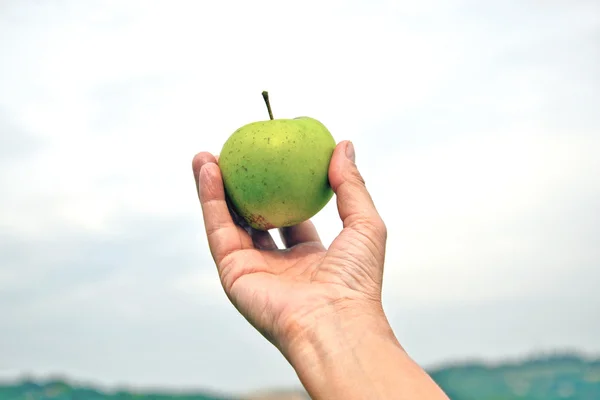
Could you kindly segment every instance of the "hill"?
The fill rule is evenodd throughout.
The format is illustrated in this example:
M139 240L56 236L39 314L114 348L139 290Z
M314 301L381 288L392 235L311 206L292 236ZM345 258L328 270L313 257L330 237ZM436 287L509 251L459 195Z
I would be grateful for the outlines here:
M95 388L75 386L62 381L56 381L38 382L28 381L12 384L6 384L0 385L0 400L102 400L239 400L232 397L226 397L205 393L179 393L174 391L152 392L137 392L121 390L111 392L107 391L102 391Z
M573 355L557 355L535 358L519 362L504 363L493 366L480 363L474 363L445 367L430 371L431 376L446 392L452 400L596 400L600 399L600 359L589 360Z
M600 400L600 359L589 360L575 355L555 355L493 365L482 363L466 363L441 367L429 371L434 380L445 390L452 400ZM0 384L0 400L191 400L243 400L206 393L180 393L173 391L158 392L154 391L136 392L122 390L110 392L87 387L78 386L57 380L42 382L27 381ZM296 391L270 392L266 391L245 398L256 400L276 399L280 400L304 398L303 393Z

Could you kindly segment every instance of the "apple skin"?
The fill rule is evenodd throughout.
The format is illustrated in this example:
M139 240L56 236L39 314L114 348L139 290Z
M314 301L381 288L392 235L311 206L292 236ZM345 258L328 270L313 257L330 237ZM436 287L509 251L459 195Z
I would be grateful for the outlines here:
M309 219L318 213L332 198L333 192L328 179L329 164L336 145L334 138L326 127L316 119L308 117L300 117L292 119L281 119L253 122L238 129L226 141L219 156L219 163L226 193L236 212L253 228L265 231L271 229L293 226Z

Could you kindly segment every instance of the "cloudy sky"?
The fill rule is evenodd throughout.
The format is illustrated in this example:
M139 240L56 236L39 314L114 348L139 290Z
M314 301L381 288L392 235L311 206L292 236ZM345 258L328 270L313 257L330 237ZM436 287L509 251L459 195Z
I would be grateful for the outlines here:
M565 348L600 353L600 294L596 290L600 279L600 8L598 1L389 1L149 1L10 1L0 2L0 377L59 374L94 384L209 388L236 392L266 387L297 385L297 378L285 361L229 304L219 284L206 243L191 172L191 160L196 151L218 151L229 135L243 124L268 117L259 92L270 91L275 117L313 116L327 125L337 140L352 139L356 145L357 161L390 231L384 287L384 305L401 342L424 367L471 358L498 360ZM328 243L341 228L333 201L314 220Z

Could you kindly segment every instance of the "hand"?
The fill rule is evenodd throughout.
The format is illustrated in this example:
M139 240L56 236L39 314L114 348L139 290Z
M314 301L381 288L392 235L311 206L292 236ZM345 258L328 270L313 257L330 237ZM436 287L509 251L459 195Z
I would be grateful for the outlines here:
M269 233L252 230L232 210L226 198L217 158L209 153L200 153L194 157L193 168L203 213L210 250L217 267L223 287L230 300L246 319L280 350L297 372L299 379L314 400L399 399L448 400L446 396L430 377L409 357L395 337L381 306L381 291L387 234L386 227L377 211L354 162L354 149L350 141L336 145L329 167L329 181L336 195L339 215L344 227L328 249L324 247L314 226L310 221L279 231L286 249L278 249Z
M362 314L371 314L385 319L381 305L381 292L386 240L386 227L377 211L354 161L354 148L350 142L341 142L335 149L330 163L329 179L336 196L339 215L343 223L343 229L328 249L324 247L312 222L306 221L296 226L279 230L286 249L279 249L268 232L257 231L245 226L226 201L222 179L216 157L208 153L200 153L194 157L193 166L209 244L224 290L233 304L249 322L286 355L290 343L302 337L321 319L339 312L350 314L349 318L358 318Z

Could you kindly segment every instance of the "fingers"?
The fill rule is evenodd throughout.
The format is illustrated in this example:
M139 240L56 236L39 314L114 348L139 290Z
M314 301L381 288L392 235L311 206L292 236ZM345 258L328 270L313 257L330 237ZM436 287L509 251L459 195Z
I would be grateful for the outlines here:
M358 170L354 161L355 159L354 147L351 142L345 141L338 144L335 149L330 163L329 174L329 181L336 195L339 215L343 222L344 228L352 227L361 230L374 230L385 238L386 234L385 224L377 211L373 201L365 185L365 181ZM362 232L368 234L373 232Z
M217 158L210 153L206 152L199 153L193 158L192 165L193 172L196 183L197 190L199 189L198 184L199 186L199 176L201 167L205 164L210 163L217 163Z
M230 213L225 198L225 194L221 174L214 157L209 153L199 153L194 159L192 165L197 184L199 197L202 209L205 227L211 253L216 264L220 266L224 258L235 251L247 248L252 248L252 241L249 235L235 224Z
M222 187L222 179L218 170L217 166L209 166L206 164L214 164L218 162L218 155L214 156L206 151L195 156L193 162L193 169L203 211L207 233L213 229L213 223L215 226L230 225L222 206L223 202L231 220L234 226L236 235L241 236L242 244L242 248L249 247L249 245L243 246L250 241L237 226L244 230L250 235L251 241L255 248L263 250L276 250L277 246L269 232L264 232L252 229L235 211L226 196ZM203 166L210 169L209 176L206 181L199 181L201 175L201 171ZM209 246L211 246L211 252L220 252L212 242L209 237ZM219 258L219 255L213 254L216 262ZM234 229L230 228L229 235L233 235ZM215 187L220 194L215 194ZM203 197L202 193L210 193ZM225 252L232 250L229 247ZM215 236L220 237L217 233Z
M253 243L255 248L262 250L277 250L278 248L271 234L267 231L262 231L251 228L251 235Z
M313 242L321 243L321 240L316 229L314 225L311 221L305 221L297 225L291 227L287 227L279 229L280 236L286 248L289 248L302 243Z

